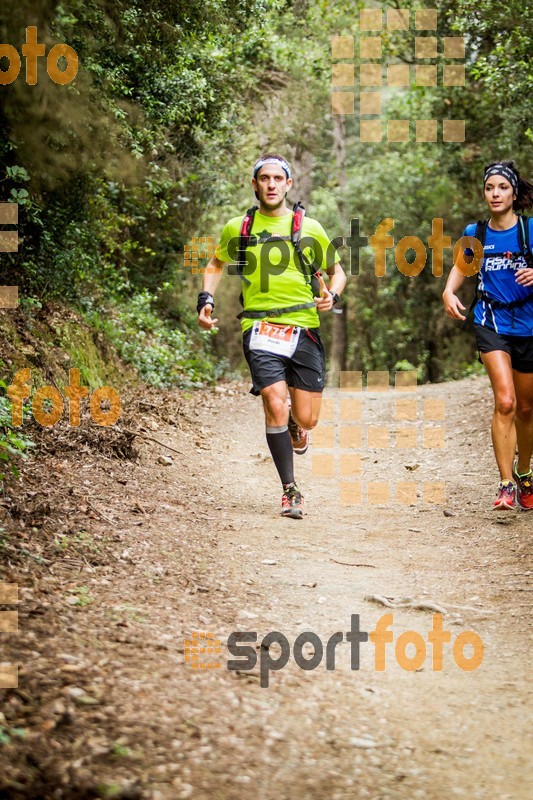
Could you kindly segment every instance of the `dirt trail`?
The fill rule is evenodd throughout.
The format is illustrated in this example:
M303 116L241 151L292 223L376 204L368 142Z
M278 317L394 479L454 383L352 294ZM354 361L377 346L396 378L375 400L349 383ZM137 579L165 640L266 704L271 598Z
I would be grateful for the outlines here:
M528 684L532 514L519 513L503 520L490 511L496 474L489 442L490 391L485 378L417 388L419 399L445 399L445 423L431 422L426 427L446 426L443 449L362 448L363 482L446 482L446 505L428 504L423 493L412 505L339 505L339 478L313 474L311 452L297 460L297 477L307 498L303 522L278 517L279 487L264 439L260 401L247 394L247 384L220 387L189 408L190 420L152 434L182 452L168 467L157 462L164 451L153 443L143 443L140 466L106 460L71 473L72 485L89 492L94 513L86 525L96 545L105 538L110 558L64 560L31 587L13 571L8 577L22 585L18 647L9 651L22 664L19 691L4 691L7 724L25 726L27 739L8 746L5 797L138 797L162 800L181 798L236 800L250 793L261 800L304 798L313 800L485 798L489 800L520 800L531 797L530 690ZM291 657L285 669L270 673L270 687L261 689L259 671L228 671L225 643L232 630L258 631L258 642L270 631L281 631L292 645L300 632L313 630L324 643L337 631L348 632L352 613L360 615L361 629L370 632L381 615L392 611L394 640L404 631L416 631L425 638L432 625L432 610L383 607L366 599L371 595L406 597L446 607L445 626L454 638L465 629L477 632L486 647L482 665L470 673L455 666L450 643L444 646L444 670L433 671L430 647L421 669L407 672L396 663L393 643L386 646L386 671L374 670L374 645L362 643L360 670L350 670L350 644L338 644L335 671L325 671L325 660L311 672L300 669ZM222 641L221 670L196 670L184 662L184 642L195 631L208 631ZM393 392L362 393L362 424L393 428ZM39 691L40 705L32 708L32 696ZM425 424L419 410L416 424L421 432ZM55 463L56 470L70 471L73 466Z

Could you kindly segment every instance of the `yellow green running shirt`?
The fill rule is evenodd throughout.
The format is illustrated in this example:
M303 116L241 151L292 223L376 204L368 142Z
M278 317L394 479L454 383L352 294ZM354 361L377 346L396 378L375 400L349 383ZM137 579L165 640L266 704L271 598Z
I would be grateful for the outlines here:
M242 274L251 282L249 286L236 275L232 278L239 283L239 291L243 291L244 307L247 311L283 308L312 301L313 293L303 274L295 249L291 242L282 240L278 245L273 243L253 244L246 249L246 266ZM323 227L315 219L304 217L302 231L302 249L308 262L315 262L316 267L325 270L340 261L339 254L332 245ZM264 215L256 211L251 232L251 238L265 239L274 234L290 237L292 220L292 210L283 216L273 217ZM225 263L236 263L238 259L238 245L243 215L230 220L225 226L215 253L216 258ZM267 320L311 328L319 327L320 323L317 308L309 308L269 318ZM244 318L240 322L243 332L253 326L255 320Z

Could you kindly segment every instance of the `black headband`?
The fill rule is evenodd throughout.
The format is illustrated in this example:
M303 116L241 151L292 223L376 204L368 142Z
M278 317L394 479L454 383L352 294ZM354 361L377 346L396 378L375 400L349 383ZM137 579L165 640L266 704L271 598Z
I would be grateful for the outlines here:
M491 167L485 172L484 183L488 180L488 178L494 175L500 175L507 179L513 188L514 193L517 193L518 187L518 176L515 170L500 163Z

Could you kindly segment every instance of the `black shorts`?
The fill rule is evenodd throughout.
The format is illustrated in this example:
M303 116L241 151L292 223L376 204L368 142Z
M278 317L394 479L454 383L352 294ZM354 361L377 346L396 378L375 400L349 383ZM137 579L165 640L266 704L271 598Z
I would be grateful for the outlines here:
M302 329L296 350L292 357L281 356L264 351L250 350L249 343L252 332L252 326L243 333L243 350L250 369L253 385L250 393L256 396L260 395L260 390L276 382L284 380L289 386L307 391L322 392L325 384L326 373L325 352L318 328Z
M512 367L516 371L524 373L533 373L533 336L527 336L521 337L498 333L487 327L475 324L474 327L477 347L480 354L497 350L506 352L510 355ZM482 363L481 358L477 359Z

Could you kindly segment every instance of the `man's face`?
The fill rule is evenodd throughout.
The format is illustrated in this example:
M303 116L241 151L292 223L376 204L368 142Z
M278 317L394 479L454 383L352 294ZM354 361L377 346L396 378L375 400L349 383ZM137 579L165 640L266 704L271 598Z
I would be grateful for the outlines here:
M262 206L266 207L270 210L274 210L284 204L286 195L292 185L292 179L288 178L282 167L275 164L267 164L261 168L257 174L256 178L252 179L252 184Z

